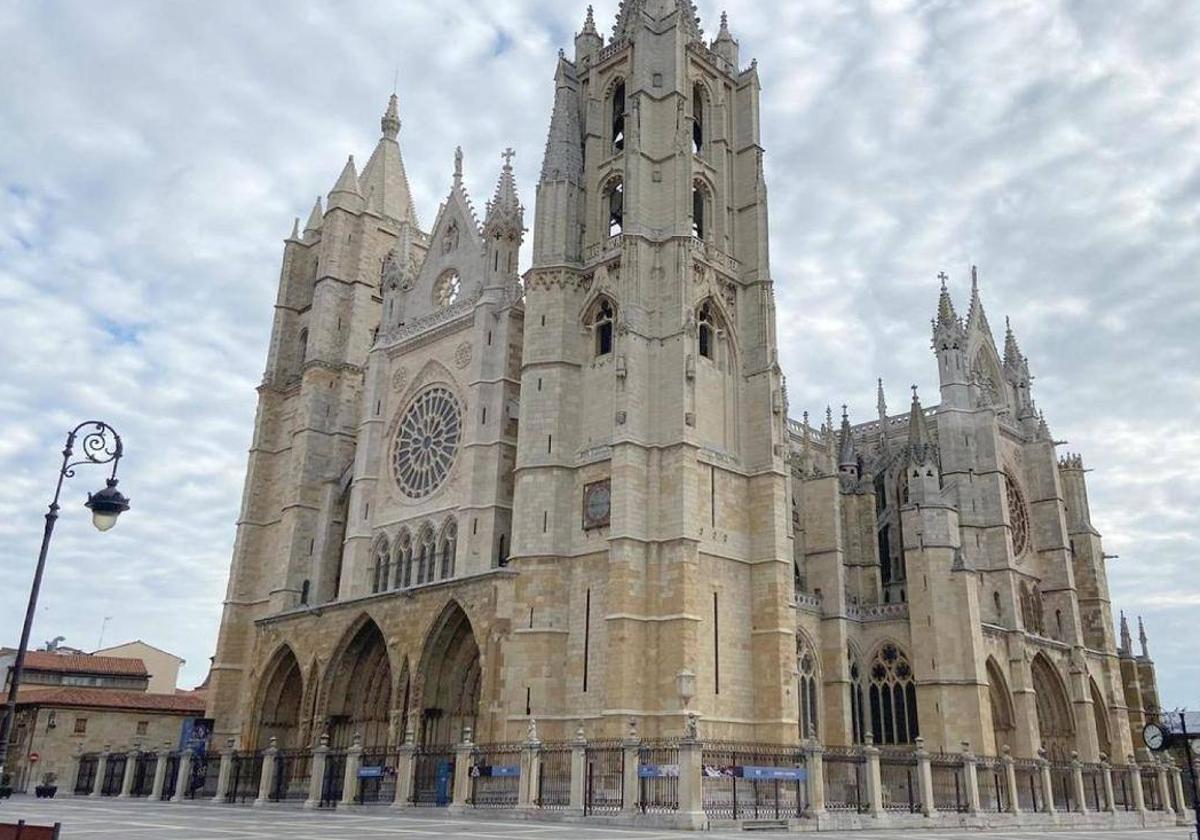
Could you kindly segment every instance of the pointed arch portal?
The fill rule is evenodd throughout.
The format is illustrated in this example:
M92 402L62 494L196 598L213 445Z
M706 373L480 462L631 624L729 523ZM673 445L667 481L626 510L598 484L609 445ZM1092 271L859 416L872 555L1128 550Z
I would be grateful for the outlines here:
M350 746L356 734L361 734L363 746L378 746L387 744L391 705L392 674L384 637L376 624L368 618L354 633L331 664L326 724L332 748L345 748Z
M466 726L476 731L480 696L480 653L469 618L458 603L451 601L434 624L426 643L422 658L421 675L423 684L420 741L424 745L442 745L458 743Z
M1002 754L1005 746L1014 747L1016 733L1015 718L1011 694L1007 682L999 665L994 658L988 658L986 665L988 681L991 720L995 743L994 754L998 756Z
M1074 749L1074 724L1069 700L1063 682L1052 664L1041 653L1033 659L1031 667L1032 683L1036 697L1036 709L1041 745L1052 761L1066 762Z
M299 720L303 690L303 679L300 666L291 648L285 645L272 658L261 684L257 720L256 743L259 748L267 748L272 737L276 738L276 744L281 750L300 746Z

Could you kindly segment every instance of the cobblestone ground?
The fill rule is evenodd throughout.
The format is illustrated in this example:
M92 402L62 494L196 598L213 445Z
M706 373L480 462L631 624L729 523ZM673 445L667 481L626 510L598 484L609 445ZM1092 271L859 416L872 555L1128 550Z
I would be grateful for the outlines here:
M453 818L435 811L402 814L374 807L350 811L316 812L284 807L261 809L228 805L77 799L37 800L26 796L0 803L0 823L21 819L38 824L63 823L62 840L161 840L174 837L189 840L244 840L248 838L277 838L289 840L348 840L394 838L413 840L480 838L491 840L677 840L684 838L745 839L756 835L738 831L697 833L559 823L532 823L488 817ZM961 840L985 836L992 840L1092 840L1187 840L1196 836L1186 829L1156 829L1103 832L1092 830L1064 831L1007 830L990 832L924 831L868 831L844 833L822 833L817 836L831 840ZM780 836L781 832L768 832L757 836Z

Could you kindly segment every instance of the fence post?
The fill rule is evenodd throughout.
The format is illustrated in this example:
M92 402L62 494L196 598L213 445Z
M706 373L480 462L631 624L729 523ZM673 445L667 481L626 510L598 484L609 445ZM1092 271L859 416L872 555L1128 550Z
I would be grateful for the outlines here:
M1073 751L1071 755L1072 784L1074 792L1074 798L1076 802L1075 810L1079 813L1084 814L1088 813L1083 776L1083 766L1077 751Z
M1176 811L1172 805L1172 800L1167 768L1165 761L1161 761L1157 763L1157 775L1160 799L1164 813L1168 814L1172 814Z
M1036 763L1038 767L1044 812L1053 815L1058 811L1054 799L1054 793L1049 760L1047 758L1047 751L1043 748L1039 748Z
M865 733L864 738L864 745L863 749L866 759L866 788L868 812L872 817L879 818L883 815L882 794L882 779L880 759L880 750L874 746L872 733Z
M626 813L636 813L640 808L640 779L639 770L640 754L640 738L637 732L637 719L631 716L628 721L628 731L622 743L623 757L623 786L622 811Z
M520 773L518 784L518 796L517 809L522 810L533 810L538 807L537 796L540 782L541 758L540 753L541 743L537 735L536 720L531 717L529 721L527 738L523 745L521 754Z
M1170 770L1170 774L1173 779L1173 786L1175 794L1175 800L1177 807L1177 813L1181 819L1184 819L1187 811L1187 800L1185 796L1182 780L1182 775L1181 770L1178 765L1173 762Z
M353 739L351 747L347 750L343 779L343 792L340 802L340 806L353 806L357 797L358 787L361 783L358 777L358 773L361 766L363 750L361 733L356 733Z
M71 777L70 785L65 795L76 795L75 791L78 784L81 771L83 755L83 746L80 742L75 748L72 757L72 761L74 768L74 772Z
M1109 813L1116 813L1116 807L1113 780L1113 774L1112 767L1105 754L1101 754L1101 761L1102 778L1104 790L1105 802L1104 810Z
M680 818L691 828L702 830L706 825L706 817L703 805L703 747L698 738L697 715L688 711L684 734L678 745L678 765L679 771L678 792L679 798L678 809Z
M463 741L455 747L455 762L452 797L452 802L449 809L451 813L464 811L467 806L471 790L471 761L475 747L472 741L472 731L470 727L465 727L463 733Z
M135 747L127 752L121 789L117 798L120 799L127 799L131 797L133 784L140 752L140 748Z
M216 791L211 802L220 803L224 802L229 790L230 778L232 774L232 766L236 743L235 739L231 737L226 740L225 749L221 752L217 785Z
M397 749L396 782L395 798L392 804L393 809L405 809L409 807L413 792L415 765L415 731L410 727L405 732L404 741Z
M302 807L306 809L316 809L320 807L322 801L326 763L329 750L329 734L321 734L318 747L313 749L310 767L311 773L309 783L309 795Z
M161 800L166 777L166 770L171 748L171 743L167 740L156 752L155 772L149 799L156 802Z
M578 816L583 815L585 810L586 766L586 741L583 728L579 726L572 744L570 775L570 793L568 813Z
M937 811L934 801L931 758L929 753L925 750L923 737L917 737L915 741L916 747L916 756L918 764L918 778L921 797L921 807L923 815L929 817L935 815Z
M106 773L111 746L106 744L97 759L96 774L93 785L93 789L89 796L96 797L100 797Z
M1009 806L1009 812L1015 815L1020 813L1019 796L1014 760L1011 755L1011 746L1005 745L1002 751L1002 762L1004 766L1008 790Z
M184 748L180 754L176 782L175 791L170 801L176 803L183 802L188 793L188 788L191 784L192 768L194 757L191 746Z
M823 746L811 735L806 749L807 759L807 779L809 811L812 816L817 817L823 816L826 812L825 782L823 768Z
M258 795L253 803L253 807L264 807L270 802L270 798L275 786L276 776L278 770L277 763L278 750L276 737L272 736L269 741L269 746L263 753L262 767Z
M1134 755L1130 754L1128 757L1129 765L1128 773L1132 789L1135 810L1144 815L1146 808L1140 770Z
M969 815L979 815L981 807L977 760L971 749L969 741L962 741L963 751L963 774L968 810Z

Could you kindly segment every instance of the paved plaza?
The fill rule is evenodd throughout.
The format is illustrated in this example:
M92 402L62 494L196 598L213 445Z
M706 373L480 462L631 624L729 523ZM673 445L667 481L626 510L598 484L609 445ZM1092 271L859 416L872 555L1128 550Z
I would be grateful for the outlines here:
M527 822L471 816L456 819L437 811L400 814L387 809L371 807L355 811L317 812L277 806L267 809L209 804L177 804L73 798L47 800L18 797L0 804L0 822L14 822L20 818L32 823L63 823L63 840L156 840L177 836L193 840L238 840L242 838L286 838L290 840L346 840L364 838L442 838L483 838L503 840L555 840L568 836L575 840L664 840L699 836L691 832L562 823ZM1043 840L1049 834L1056 840L1086 840L1100 836L1107 840L1187 840L1195 835L1186 829L1154 829L1101 832L1091 829L1058 831L1034 830L1008 830L985 833L996 840ZM979 837L984 831L909 831L821 832L821 837L861 840L955 840ZM700 834L705 838L747 838L743 831L723 831ZM783 832L770 832L767 836L778 836Z

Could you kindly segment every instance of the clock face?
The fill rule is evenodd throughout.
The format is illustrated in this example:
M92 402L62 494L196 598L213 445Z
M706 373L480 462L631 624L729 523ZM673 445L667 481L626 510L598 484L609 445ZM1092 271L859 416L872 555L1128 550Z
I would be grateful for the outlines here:
M588 529L607 526L610 520L611 502L611 485L609 480L604 480L586 485L584 489L583 502L583 512L584 528Z
M1156 751L1162 749L1165 741L1165 735L1162 729L1156 724L1150 723L1144 728L1143 735L1146 745L1152 750Z

